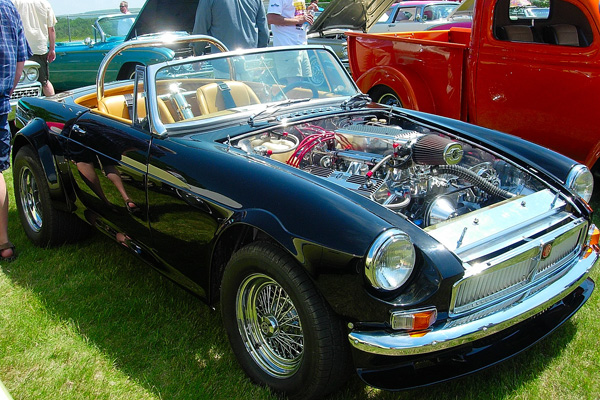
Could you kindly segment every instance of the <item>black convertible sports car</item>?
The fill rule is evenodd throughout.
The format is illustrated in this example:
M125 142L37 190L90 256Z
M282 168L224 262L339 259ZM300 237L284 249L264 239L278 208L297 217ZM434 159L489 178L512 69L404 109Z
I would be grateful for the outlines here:
M331 50L319 46L286 47L229 52L215 39L193 36L173 39L177 43L208 41L225 52L137 67L134 80L105 83L104 75L111 60L124 49L161 45L155 40L132 40L110 51L100 67L97 85L45 99L25 98L18 103L17 118L22 128L14 138L13 175L19 215L28 237L38 246L57 245L77 238L92 225L210 304L220 304L224 324L238 361L251 379L295 398L315 398L337 388L351 366L370 385L390 390L420 386L457 377L496 363L524 350L565 322L590 297L595 284L587 277L600 252L588 204L594 181L586 167L555 153L512 136L436 116L375 104L359 91Z

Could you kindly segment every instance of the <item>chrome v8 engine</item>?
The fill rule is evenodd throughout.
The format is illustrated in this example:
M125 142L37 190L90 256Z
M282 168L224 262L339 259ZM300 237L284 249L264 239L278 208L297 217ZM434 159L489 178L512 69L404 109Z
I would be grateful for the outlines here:
M254 136L240 138L232 144L250 153L261 154L301 169L369 198L394 212L402 213L419 226L426 227L511 197L517 193L535 191L523 184L525 176L519 170L483 151L452 139L441 133L413 126L407 129L394 125L388 125L379 120L361 120L335 124L325 119L319 124L305 124L288 127L285 131L270 131Z

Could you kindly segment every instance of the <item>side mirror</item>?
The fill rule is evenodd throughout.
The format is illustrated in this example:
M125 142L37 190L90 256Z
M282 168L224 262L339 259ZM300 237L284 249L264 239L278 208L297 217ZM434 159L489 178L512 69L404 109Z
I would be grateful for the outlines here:
M86 37L84 41L84 45L85 43L89 48L93 47L93 45L92 41L90 37Z

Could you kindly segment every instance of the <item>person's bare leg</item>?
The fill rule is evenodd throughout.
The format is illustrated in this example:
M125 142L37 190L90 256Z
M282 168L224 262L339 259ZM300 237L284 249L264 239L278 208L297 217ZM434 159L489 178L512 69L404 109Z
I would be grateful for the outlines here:
M77 168L86 181L86 183L99 198L104 202L108 204L109 202L104 193L101 186L99 178L97 175L93 164L85 162L77 162Z
M45 85L44 84L42 88L45 96L51 96L55 94L55 91L53 86L51 82L49 81L47 81Z
M104 168L105 176L112 182L117 189L121 195L124 201L127 201L129 198L121 178L119 171L113 165L109 165Z
M9 202L4 175L0 172L0 244L3 244L9 242L8 233L8 210ZM13 249L5 249L0 251L0 255L4 258L13 256Z

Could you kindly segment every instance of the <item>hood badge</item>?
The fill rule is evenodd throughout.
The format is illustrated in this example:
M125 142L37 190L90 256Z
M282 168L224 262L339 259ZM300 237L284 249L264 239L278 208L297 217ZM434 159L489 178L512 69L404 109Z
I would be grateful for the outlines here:
M541 259L543 260L549 257L552 251L552 243L546 243L542 245L541 252Z

